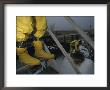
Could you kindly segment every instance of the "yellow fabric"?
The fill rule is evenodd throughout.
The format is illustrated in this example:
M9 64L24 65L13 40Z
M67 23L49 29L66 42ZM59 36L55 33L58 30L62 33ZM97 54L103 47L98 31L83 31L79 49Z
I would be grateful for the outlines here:
M32 17L30 16L17 16L16 19L16 41L26 41L28 37L29 33L30 35L33 30L33 26ZM25 49L27 48L16 48L17 54L18 55L21 62L25 64L32 65L38 65L40 64L40 60L33 57L29 55L27 50ZM35 17L36 23L37 32L34 34L35 37L40 38L44 35L45 32L47 27L46 17L44 16L37 16ZM34 45L36 46L35 49L37 52L35 52L35 53L37 57L41 57L41 55L44 59L48 60L46 59L50 59L54 58L54 55L49 53L47 53L43 50L43 46L41 42L38 43ZM41 48L41 52L40 50Z
M16 40L19 41L25 41L27 39L27 35L31 33L33 29L32 26L32 17L28 16L17 16L16 19L16 32L17 36L16 34Z
M33 45L37 48L39 49L43 49L43 43L42 42L38 40L39 41L33 41Z
M20 62L27 65L39 65L40 64L40 60L33 57L29 55L27 50L25 49L27 48L16 48L17 53L19 56Z
M43 43L40 41L34 41L33 44L34 42L35 52L35 57L38 58L42 58L46 60L49 60L54 59L54 54L52 54L43 50Z
M29 34L33 31L32 22L32 17L30 16L17 16L16 19L16 32L17 36L16 34L16 40L19 41L25 41L28 37ZM36 36L34 37L41 38L43 36L46 30L47 26L46 17L44 16L35 16L36 24L37 31L34 35Z
M26 48L16 48L17 55L23 54L26 50Z
M75 40L71 42L70 41L71 46L79 45L79 40Z
M46 30L47 26L47 24L46 17L44 16L37 16L35 17L36 21L36 25L37 31L34 35L36 36L34 37L41 38L44 34Z
M75 40L71 42L70 43L71 49L76 49L74 50L78 51L78 47L77 47L79 44L79 40Z

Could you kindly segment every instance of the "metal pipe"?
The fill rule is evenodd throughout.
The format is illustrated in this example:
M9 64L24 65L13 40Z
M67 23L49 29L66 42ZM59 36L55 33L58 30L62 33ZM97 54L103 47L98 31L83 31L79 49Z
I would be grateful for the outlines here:
M64 16L64 17L72 26L75 31L76 31L87 41L90 46L94 49L94 43L91 38L87 35L79 25L69 16Z
M55 36L51 31L52 30L47 29L47 30L57 45L61 51L70 63L75 71L76 71L77 74L80 74L81 73L76 66L73 60L67 53L63 47Z

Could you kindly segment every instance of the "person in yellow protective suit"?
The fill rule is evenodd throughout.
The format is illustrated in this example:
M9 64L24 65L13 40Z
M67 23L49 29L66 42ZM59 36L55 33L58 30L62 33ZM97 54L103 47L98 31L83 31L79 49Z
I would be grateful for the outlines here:
M54 54L48 53L47 52L43 50L43 45L42 41L39 40L44 34L47 28L47 26L46 17L44 16L37 16L33 17L29 16L17 16L16 19L16 51L19 58L22 63L29 65L40 65L41 62L39 58L41 58L45 60L49 60L54 58ZM32 42L32 44L35 48L35 57L33 57L30 55L29 54L27 48L27 41L30 37L30 35L33 35L35 39ZM35 32L34 28L35 26L36 30Z
M80 42L79 44L80 40L77 38L79 36L76 36L76 38L72 41L70 43L70 53L71 53L79 52L79 48Z

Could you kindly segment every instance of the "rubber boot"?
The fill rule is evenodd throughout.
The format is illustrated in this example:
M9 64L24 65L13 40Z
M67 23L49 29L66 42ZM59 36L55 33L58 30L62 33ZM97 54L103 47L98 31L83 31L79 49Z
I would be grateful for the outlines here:
M18 55L21 62L21 63L29 65L40 65L40 60L33 57L29 55L27 49L25 48L16 48L17 54Z
M40 41L34 41L33 44L35 48L35 57L38 58L43 58L45 60L49 60L54 59L54 54L52 54L43 50L43 43Z

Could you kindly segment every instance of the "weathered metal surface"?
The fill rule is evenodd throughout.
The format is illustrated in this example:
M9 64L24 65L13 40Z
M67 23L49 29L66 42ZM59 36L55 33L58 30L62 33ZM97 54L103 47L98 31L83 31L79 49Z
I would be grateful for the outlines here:
M75 32L76 30L88 43L93 49L94 47L94 42L92 40L83 30L72 18L68 16L64 16L64 17L72 26Z
M52 30L47 29L47 30L57 45L63 54L67 59L76 72L78 74L80 74L80 72L77 68L74 62L73 61L73 60L67 53L63 47L55 36L51 31Z

